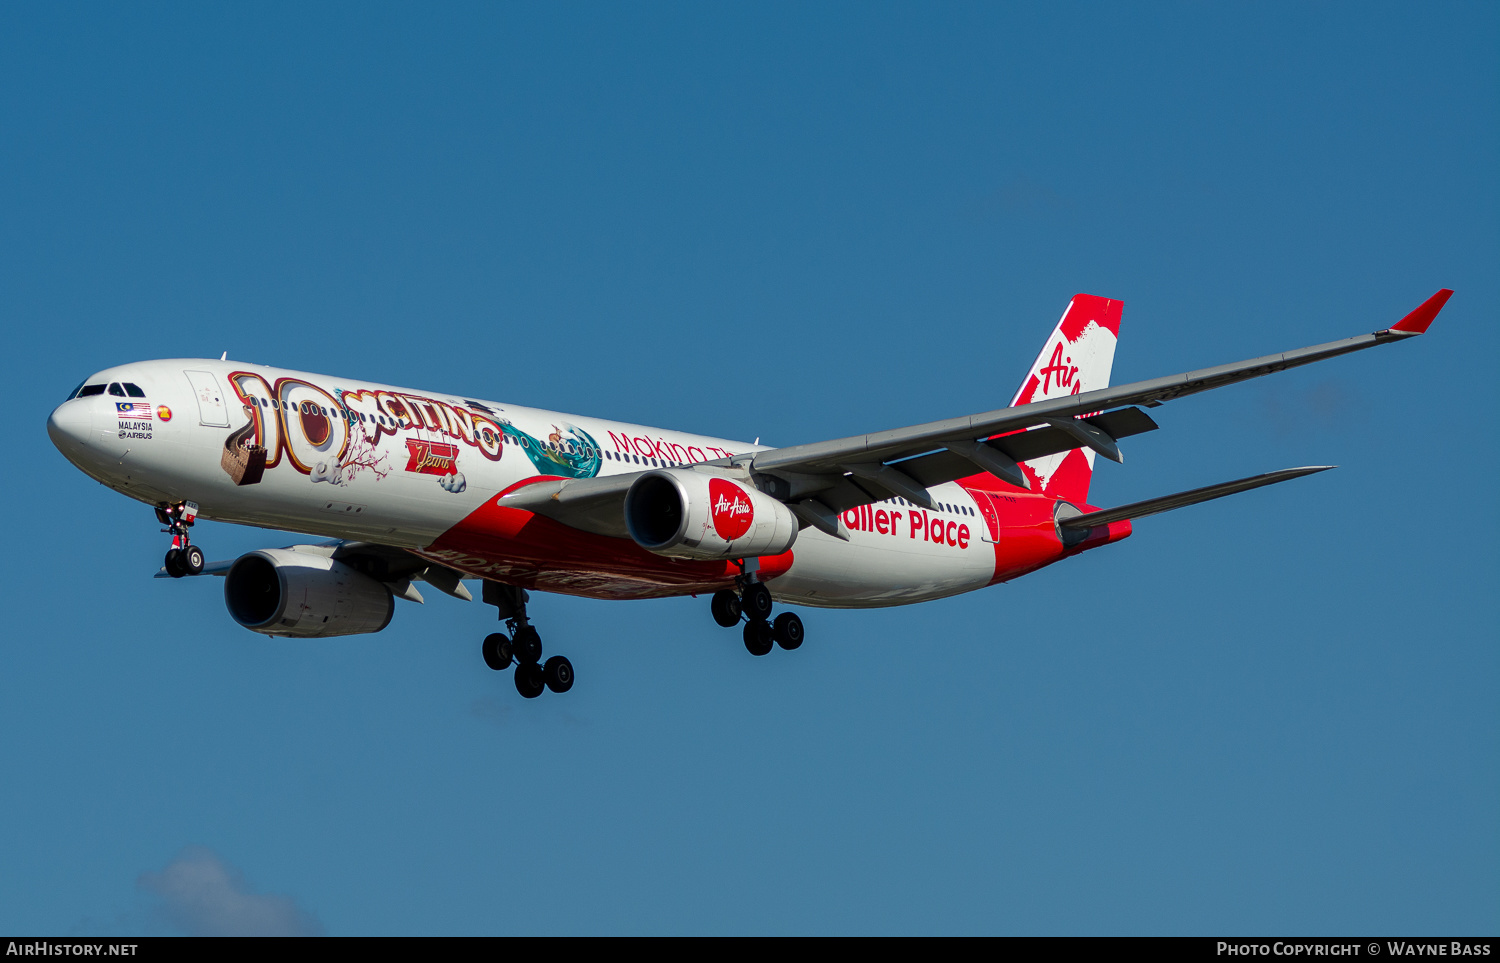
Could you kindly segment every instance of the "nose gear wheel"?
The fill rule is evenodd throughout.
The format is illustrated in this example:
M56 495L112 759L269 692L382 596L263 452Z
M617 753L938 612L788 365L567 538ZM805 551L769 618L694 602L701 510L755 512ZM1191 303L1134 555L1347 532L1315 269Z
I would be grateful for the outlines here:
M163 565L168 575L174 578L200 575L204 569L205 559L202 550L190 542L189 530L197 517L198 505L190 500L163 507L159 506L154 510L158 520L168 527L162 530L172 535L171 547L165 555Z

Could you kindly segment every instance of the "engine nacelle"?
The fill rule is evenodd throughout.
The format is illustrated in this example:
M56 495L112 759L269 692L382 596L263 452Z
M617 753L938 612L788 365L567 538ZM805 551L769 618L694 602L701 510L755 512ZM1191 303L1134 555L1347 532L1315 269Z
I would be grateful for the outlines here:
M625 498L625 519L630 536L645 549L661 555L700 559L719 559L781 554L792 546L800 529L796 518L786 505L743 482L694 470L665 469L646 472L632 484Z
M389 623L395 607L392 593L385 585L344 564L324 556L283 549L268 549L251 552L236 560L225 578L225 601L231 617L243 627L266 635L311 638L379 632Z

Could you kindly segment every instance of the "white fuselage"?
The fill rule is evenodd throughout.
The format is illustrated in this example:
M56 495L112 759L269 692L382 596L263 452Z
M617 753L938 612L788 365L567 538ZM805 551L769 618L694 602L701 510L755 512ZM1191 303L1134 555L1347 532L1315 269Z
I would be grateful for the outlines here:
M746 443L439 393L228 361L189 359L140 362L101 371L84 383L104 391L69 399L52 414L48 429L62 453L91 477L135 499L160 507L190 500L209 519L395 546L445 562L467 575L496 577L506 569L504 537L485 538L487 556L456 541L500 494L538 476L595 477L705 462L764 449ZM901 604L966 592L996 581L999 533L989 495L950 482L930 489L938 511L923 510L898 499L846 514L848 541L805 527L795 539L790 567L768 583L778 599L812 605L854 607ZM551 580L546 558L532 560L533 587L603 597L683 594L703 587L665 580L658 591L612 589L609 578ZM226 441L234 434L265 451L258 481L237 480L226 461ZM560 569L582 565L577 555L638 552L629 540L587 536L553 563Z

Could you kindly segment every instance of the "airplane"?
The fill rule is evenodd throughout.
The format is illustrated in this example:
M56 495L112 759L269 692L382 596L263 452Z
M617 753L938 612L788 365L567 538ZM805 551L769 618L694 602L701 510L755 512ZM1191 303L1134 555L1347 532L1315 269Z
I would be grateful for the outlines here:
M728 629L738 625L751 655L797 649L805 640L801 617L777 604L840 609L894 606L953 596L1010 580L1132 535L1132 520L1326 470L1332 465L1289 468L1111 508L1088 502L1095 456L1123 461L1118 441L1159 427L1147 412L1177 398L1423 334L1454 292L1443 288L1391 327L1339 341L1110 388L1123 302L1081 293L1072 299L1007 408L861 435L778 448L477 399L220 359L152 360L105 369L84 380L47 419L48 436L67 459L96 481L152 507L172 542L157 577L222 576L228 615L243 628L269 636L316 638L379 632L392 621L396 598L421 603L418 583L472 601L464 580L480 579L482 602L495 606L506 631L486 635L480 653L491 670L514 668L515 688L525 699L572 688L574 668L561 654L546 658L528 607L532 590L612 600L709 595L713 620ZM197 518L307 533L327 540L255 551L211 564L189 535Z

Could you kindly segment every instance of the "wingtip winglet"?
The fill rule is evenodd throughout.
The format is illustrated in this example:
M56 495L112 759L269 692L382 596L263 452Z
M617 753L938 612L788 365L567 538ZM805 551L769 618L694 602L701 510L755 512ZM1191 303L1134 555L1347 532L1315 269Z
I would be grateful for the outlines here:
M1454 292L1450 289L1442 289L1428 299L1391 328L1392 332L1415 335L1425 333L1432 322Z

